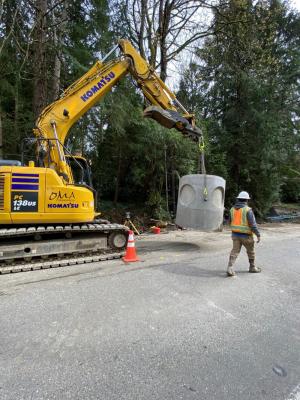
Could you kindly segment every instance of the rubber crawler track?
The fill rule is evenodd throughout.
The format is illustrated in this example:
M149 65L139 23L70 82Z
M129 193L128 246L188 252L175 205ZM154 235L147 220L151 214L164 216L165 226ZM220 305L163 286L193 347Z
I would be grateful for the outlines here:
M75 255L71 253L58 256L54 254L49 256L45 259L39 257L30 259L26 258L12 259L5 263L0 263L0 275L5 274L61 267L78 264L88 263L121 258L125 249L115 250L108 248L100 252L96 252L91 254L90 250L86 250L84 255L84 249L81 250L81 254ZM5 239L23 238L29 241L34 240L34 236L38 234L40 237L47 238L48 235L64 234L68 233L88 235L98 233L108 235L114 232L128 231L128 228L123 225L107 223L102 223L102 221L95 221L95 223L77 224L67 224L52 226L34 226L28 227L6 228L0 229L0 240L5 243Z
M56 268L80 264L95 262L117 259L121 258L124 254L124 252L119 253L111 253L82 256L67 258L48 260L35 260L29 263L23 262L19 262L16 264L5 265L0 265L0 273L1 275L5 274L23 272L45 269Z
M8 238L31 236L38 234L42 236L49 234L58 233L66 233L71 232L75 233L100 232L111 232L117 230L128 230L128 228L123 225L117 224L110 224L89 223L85 224L74 224L50 226L38 226L11 228L4 228L0 229L0 240L4 240Z

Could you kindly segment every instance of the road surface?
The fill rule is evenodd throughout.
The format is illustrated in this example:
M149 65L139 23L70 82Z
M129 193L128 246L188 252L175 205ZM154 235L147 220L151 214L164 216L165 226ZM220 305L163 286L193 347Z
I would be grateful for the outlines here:
M264 268L262 274L249 274L245 253L237 260L237 278L226 278L225 271L231 241L229 232L213 233L179 231L158 235L149 235L136 241L140 262L125 265L119 260L55 269L0 276L0 400L55 400L99 399L104 400L167 400L182 399L213 400L300 400L300 289L299 285L300 263L300 225L283 224L262 227L262 242L257 246L258 264Z

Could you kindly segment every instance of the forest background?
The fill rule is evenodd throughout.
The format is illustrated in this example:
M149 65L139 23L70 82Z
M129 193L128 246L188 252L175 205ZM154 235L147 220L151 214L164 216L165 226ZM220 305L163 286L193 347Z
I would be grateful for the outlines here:
M288 4L277 0L198 0L0 0L0 157L19 159L23 138L31 138L35 121L43 108L61 95L64 89L87 71L97 59L101 59L116 43L119 38L127 38L158 72L163 80L176 91L178 97L188 110L195 113L205 138L206 169L209 174L222 176L227 181L226 204L229 205L240 190L247 190L253 199L253 204L259 215L264 216L275 202L300 202L300 14ZM130 77L124 79L96 106L73 127L69 136L68 147L70 151L82 153L91 161L94 185L98 189L100 202L109 201L116 206L130 203L145 209L148 215L158 218L168 218L175 212L178 182L176 177L199 172L199 150L197 145L173 130L168 130L142 117L144 101Z

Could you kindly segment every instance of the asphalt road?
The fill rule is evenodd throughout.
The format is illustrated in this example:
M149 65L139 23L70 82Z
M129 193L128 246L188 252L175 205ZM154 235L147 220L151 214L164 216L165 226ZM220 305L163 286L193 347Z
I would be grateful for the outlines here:
M137 240L138 253L142 261L125 265L119 260L51 270L37 271L0 277L0 400L41 399L162 400L185 399L212 400L300 400L300 287L299 283L300 259L300 225L281 225L263 229L261 243L257 246L258 264L264 268L262 274L248 274L246 255L241 255L237 263L237 278L225 278L225 269L231 242L229 233L208 234L192 232L174 232L167 234L149 236Z

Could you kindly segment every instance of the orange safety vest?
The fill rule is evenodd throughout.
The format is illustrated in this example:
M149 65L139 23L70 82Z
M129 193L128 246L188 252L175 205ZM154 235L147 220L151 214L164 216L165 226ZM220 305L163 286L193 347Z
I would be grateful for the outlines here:
M239 209L235 209L233 206L230 211L231 219L231 228L232 232L241 233L251 235L253 234L250 227L248 222L247 215L248 211L252 209L251 208L246 206L244 207Z

